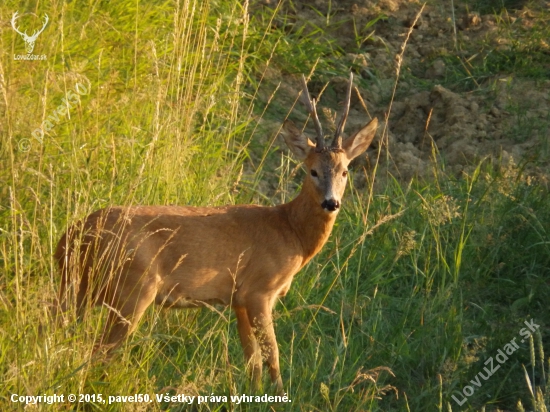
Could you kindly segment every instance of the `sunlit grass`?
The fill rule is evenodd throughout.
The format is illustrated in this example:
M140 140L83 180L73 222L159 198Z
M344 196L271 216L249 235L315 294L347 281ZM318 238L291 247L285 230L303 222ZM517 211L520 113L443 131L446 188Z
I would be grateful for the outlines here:
M323 29L285 31L284 21L274 29L270 12L250 18L245 4L189 1L160 3L116 2L85 7L76 3L53 2L35 14L49 13L51 25L38 38L35 53L48 54L45 62L12 61L12 54L23 50L23 40L9 28L1 33L2 49L10 51L1 57L0 124L0 324L1 410L17 410L9 397L14 393L25 395L81 393L111 395L150 394L223 395L251 393L232 311L148 311L138 329L111 360L90 359L92 348L105 316L99 308L82 322L60 327L49 322L48 307L60 283L51 254L67 225L106 205L154 204L215 205L256 200L267 205L292 198L301 173L291 158L271 144L275 136L260 136L272 146L259 144L258 118L288 112L288 108L259 108L255 99L266 64L272 64L282 73L308 71L316 64L321 81L348 69L336 61L340 53L323 35ZM528 165L486 160L466 176L449 176L440 164L433 163L433 180L402 183L390 176L368 176L366 184L351 184L331 239L320 254L297 276L288 296L277 303L275 317L285 389L293 403L275 407L279 410L413 410L461 410L452 399L482 369L486 359L517 335L525 320L533 318L542 325L537 341L537 366L533 364L528 340L467 402L470 411L496 404L508 406L549 403L542 366L548 309L550 254L548 181L527 173ZM89 85L89 91L40 142L31 136L78 83ZM149 405L115 404L108 410L186 410L182 405L153 402ZM12 1L0 7L1 21L8 22L14 10L31 10ZM103 410L103 404L73 406L65 401L50 410ZM258 190L258 182L268 177L276 188L273 199ZM222 410L223 405L207 402L198 410ZM251 410L271 410L268 404L253 404ZM372 178L385 182L370 193ZM30 139L29 149L20 146L21 139Z

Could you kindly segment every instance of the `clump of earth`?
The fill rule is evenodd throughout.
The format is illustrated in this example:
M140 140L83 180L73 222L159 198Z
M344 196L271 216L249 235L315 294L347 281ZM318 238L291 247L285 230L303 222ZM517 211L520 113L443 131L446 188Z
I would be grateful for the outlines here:
M411 0L368 0L346 1L315 0L297 2L282 12L292 17L294 26L304 26L304 34L316 26L325 27L329 15L334 29L327 28L326 36L332 36L342 50L348 51L343 58L355 73L356 92L353 97L346 129L349 135L375 117L381 122L376 140L362 161L371 168L380 158L390 162L379 162L379 168L385 168L405 182L414 176L429 177L434 159L444 166L446 171L458 175L469 172L483 157L520 163L525 159L535 159L538 166L546 164L550 156L550 80L535 80L516 77L513 73L500 73L476 82L475 87L465 88L450 84L445 55L457 59L468 68L483 53L472 45L489 45L497 50L510 50L510 37L502 34L496 13L486 14L471 11L461 1L455 1L454 14L448 1L426 4L421 14L422 3ZM280 84L275 98L282 106L292 107L300 90L299 74L289 74L271 65L265 69L263 100L267 101L271 91L269 84ZM330 125L344 98L347 85L347 77L331 78L320 100L319 106L328 107L321 116L324 124ZM506 12L507 23L528 26L534 23L535 16L518 1L516 7ZM382 15L386 16L369 27L370 34L365 42L357 47L357 27L364 27ZM307 116L298 103L290 116L299 127L305 123ZM263 119L264 123L271 133L279 132L281 121ZM310 83L310 92L315 96L325 87L325 83ZM252 13L260 7L274 7L269 1L253 3ZM550 2L538 1L537 6L548 7ZM313 135L311 122L305 130ZM540 47L550 49L542 39ZM396 85L396 74L399 69L400 77ZM408 41L403 52L403 45L408 36Z

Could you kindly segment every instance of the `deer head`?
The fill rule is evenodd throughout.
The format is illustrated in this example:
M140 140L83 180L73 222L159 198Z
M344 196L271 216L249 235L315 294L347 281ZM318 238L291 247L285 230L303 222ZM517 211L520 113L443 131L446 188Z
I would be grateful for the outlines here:
M11 22L13 29L19 34L20 34L25 42L25 46L27 54L31 54L33 51L37 37L45 28L49 20L49 18L47 14L44 15L44 22L42 28L39 30L34 32L31 36L27 35L26 31L22 33L16 26L16 20L19 18L17 10L13 16Z
M330 146L326 146L322 129L316 110L316 100L310 98L305 77L302 76L302 90L300 98L314 122L316 133L316 139L315 144L289 121L285 122L283 136L288 146L299 159L303 160L309 174L304 183L304 189L314 189L309 191L313 193L319 205L328 213L335 212L340 208L341 201L345 188L348 172L347 167L352 160L365 151L372 141L375 135L378 123L376 118L369 123L354 135L344 140L342 136L345 124L349 113L351 93L353 86L353 76L350 72L349 85L347 91L343 111L340 117L334 137Z

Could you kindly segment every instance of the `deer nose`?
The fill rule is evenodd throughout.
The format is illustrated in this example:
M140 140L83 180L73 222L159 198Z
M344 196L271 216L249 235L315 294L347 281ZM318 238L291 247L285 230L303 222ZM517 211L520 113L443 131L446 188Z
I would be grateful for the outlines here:
M337 210L340 206L340 202L334 199L326 199L322 202L321 206L325 209L332 212Z

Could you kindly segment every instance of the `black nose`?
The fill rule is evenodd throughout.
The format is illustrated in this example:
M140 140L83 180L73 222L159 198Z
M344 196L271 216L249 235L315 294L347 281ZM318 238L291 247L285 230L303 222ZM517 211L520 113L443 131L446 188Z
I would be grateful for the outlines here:
M324 200L321 205L322 207L323 208L329 211L336 211L340 206L340 202L336 200L332 199L328 199L330 200Z

